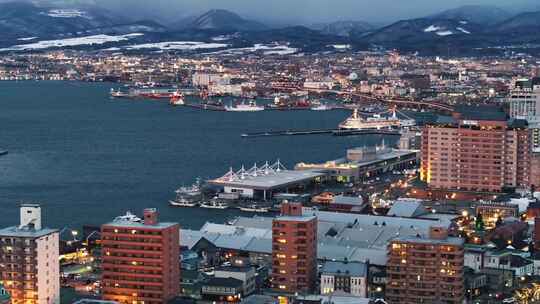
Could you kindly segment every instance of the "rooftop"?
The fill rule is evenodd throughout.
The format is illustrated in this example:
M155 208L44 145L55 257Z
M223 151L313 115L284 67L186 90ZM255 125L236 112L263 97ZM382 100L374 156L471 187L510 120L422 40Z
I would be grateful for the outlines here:
M214 278L210 278L205 282L203 282L202 286L215 286L222 287L239 288L243 286L243 282L240 280L232 278L218 278L212 277Z
M142 222L138 222L127 220L115 220L105 224L103 224L107 226L118 227L138 228L143 229L163 229L171 227L176 225L180 225L178 223L166 222L159 222L155 224L151 225L146 225Z
M326 261L323 265L321 272L323 274L347 274L354 277L363 277L367 276L367 267L365 263L359 262L346 262L330 261Z
M317 218L314 216L279 216L275 218L277 219L275 220L284 221L305 222L308 222Z
M464 239L456 237L450 237L443 239L438 239L428 238L420 236L421 237L407 236L403 236L405 237L400 237L396 238L396 240L401 242L420 243L432 244L447 245L462 246L464 243Z
M27 227L12 226L6 228L0 229L0 236L18 237L29 238L37 238L48 235L54 233L59 232L59 230L57 229L43 228L39 230L32 229Z
M256 164L251 168L247 170L242 167L240 170L235 172L232 168L223 177L208 181L211 184L217 186L223 186L243 188L250 188L258 190L266 190L282 188L288 185L312 180L326 175L324 172L314 170L298 171L286 170L279 161L270 166L268 163L259 168Z

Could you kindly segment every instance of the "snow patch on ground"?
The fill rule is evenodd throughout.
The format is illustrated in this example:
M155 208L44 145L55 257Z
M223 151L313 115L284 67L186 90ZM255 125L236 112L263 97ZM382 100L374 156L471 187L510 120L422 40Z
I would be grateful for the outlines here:
M53 9L44 14L48 15L49 17L58 18L89 18L89 17L86 13L86 12L75 9Z
M226 41L231 39L231 37L227 35L222 35L218 36L211 38L212 41Z
M352 48L350 44L335 44L337 45L332 45L333 48L339 50L344 50Z
M434 32L442 30L440 29L442 28L434 25L430 25L430 26L424 29L424 32Z
M116 42L125 41L135 37L145 35L141 33L131 33L133 34L121 35L117 36L105 35L97 35L73 38L62 39L56 40L49 40L39 41L34 43L28 44L17 45L6 48L0 49L0 51L14 51L35 50L39 50L51 48L56 48L76 46L85 45L97 45L104 44L110 42Z
M463 20L458 22L463 25L469 24L468 23L468 22Z
M28 41L37 39L39 37L25 37L23 38L19 38L16 40L21 41Z
M173 42L168 42L150 43L134 45L124 47L129 50L149 49L172 50L186 50L184 51L203 49L208 49L223 48L228 47L228 44L216 43L195 42L191 41L177 41Z
M466 34L471 34L471 32L466 30L467 29L465 29L461 27L459 27L455 28L459 31L460 31Z
M442 36L448 36L453 34L453 32L451 31L445 30L447 31L440 31L436 32L437 35Z
M261 53L264 55L291 55L297 53L299 49L289 47L288 45L282 44L256 44L252 47L230 49L212 53L213 54L232 54L239 55L253 53Z

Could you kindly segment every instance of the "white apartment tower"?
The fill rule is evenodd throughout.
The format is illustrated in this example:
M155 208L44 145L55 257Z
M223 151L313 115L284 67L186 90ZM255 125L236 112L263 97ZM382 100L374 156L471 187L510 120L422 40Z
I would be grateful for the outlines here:
M528 120L527 121L532 134L532 148L536 151L540 151L540 78L533 78L531 79L519 79L515 81L515 85L507 99L509 106L509 113L511 118Z
M11 296L11 304L60 304L60 290L59 249L59 231L41 227L41 207L36 204L22 204L20 210L20 225L6 228L0 230L0 281Z

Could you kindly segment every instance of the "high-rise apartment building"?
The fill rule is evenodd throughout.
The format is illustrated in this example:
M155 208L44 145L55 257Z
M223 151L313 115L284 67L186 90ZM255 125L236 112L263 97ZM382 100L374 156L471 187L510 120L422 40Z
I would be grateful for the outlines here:
M449 237L446 229L432 226L428 238L418 237L400 237L391 241L388 247L386 298L389 304L443 303L448 304L459 304L463 302L464 294L464 256L463 239L459 238Z
M421 179L434 189L464 190L471 191L499 192L507 188L529 188L530 163L531 151L530 132L527 128L526 122L522 120L514 120L508 121L502 112L494 111L489 108L479 108L470 112L455 113L453 122L431 124L424 127L422 136Z
M59 258L59 231L54 229L42 228L41 223L41 207L36 204L22 204L20 210L20 225L6 228L0 230L0 281L11 297L11 304L55 304L60 303L60 281Z
M531 131L531 142L534 150L540 150L540 78L536 77L531 79L519 79L515 81L514 87L507 98L507 102L509 106L509 113L511 118L527 120L529 128Z
M314 289L317 276L317 218L314 216L303 216L302 211L302 205L298 203L283 202L281 209L281 216L276 217L273 221L272 234L272 287L277 290L288 293L303 292L308 292Z
M103 299L132 304L153 304L164 303L179 295L180 277L179 250L179 224L175 223L158 222L158 215L156 209L145 209L143 222L135 221L120 217L111 223L105 224L101 227L102 249L102 291Z

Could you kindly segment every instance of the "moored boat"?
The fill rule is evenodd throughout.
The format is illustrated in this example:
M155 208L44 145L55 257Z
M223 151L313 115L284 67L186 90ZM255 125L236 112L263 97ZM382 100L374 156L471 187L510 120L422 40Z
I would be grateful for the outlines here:
M125 98L129 97L129 94L125 92L123 92L119 90L115 90L111 88L111 89L110 93L111 97L116 98Z
M201 208L214 209L226 209L230 207L226 204L221 202L213 201L209 201L211 202L203 202L200 206Z
M174 106L178 106L185 105L184 96L181 92L178 91L173 94L173 95L170 99L170 104Z
M170 206L179 207L194 207L198 206L198 203L182 198L179 199L171 200L170 199L169 204Z
M246 207L240 207L239 209L242 211L247 212L260 213L264 213L269 212L270 208L257 206L257 205L254 204Z
M358 109L354 109L352 116L351 116L341 123L339 125L339 129L344 130L354 130L377 129L388 129L406 127L415 126L415 120L408 120L400 119L397 117L395 109L392 110L392 116L388 117L384 117L379 114L375 114L371 117L365 119L358 114Z

